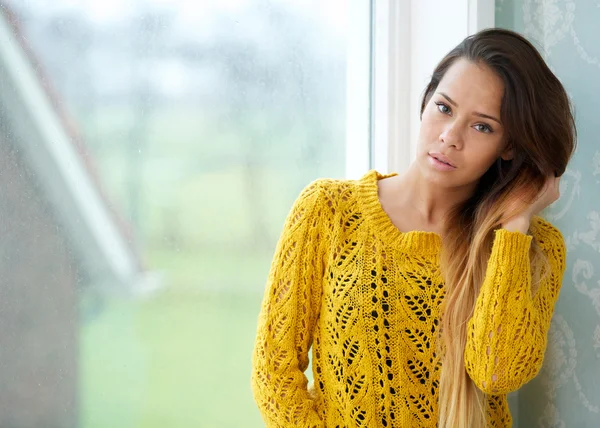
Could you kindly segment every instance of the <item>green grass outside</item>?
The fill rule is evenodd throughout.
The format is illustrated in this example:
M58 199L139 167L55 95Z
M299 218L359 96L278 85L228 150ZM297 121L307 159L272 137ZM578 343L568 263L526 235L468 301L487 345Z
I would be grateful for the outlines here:
M255 294L243 296L238 294L182 293L166 291L145 300L112 299L100 317L84 327L82 331L82 426L87 428L122 427L259 427L263 425L252 398L250 387L251 356L261 296Z
M80 333L80 426L84 428L223 427L264 427L250 391L251 358L258 314L273 250L287 212L302 187L320 175L335 176L343 164L343 152L314 164L303 164L297 160L301 151L293 134L280 138L276 147L265 153L265 162L254 170L260 186L257 193L248 182L248 171L239 158L245 143L244 139L254 125L250 121L235 131L210 130L210 120L203 121L201 111L171 111L156 116L150 127L138 188L141 204L138 241L146 264L163 275L164 286L159 292L143 297L127 297L82 289L82 305L89 311L89 301L100 301L99 309L83 317ZM128 112L113 109L96 112L86 128L97 140L96 161L102 181L118 209L127 214L130 201L130 167L127 156L128 135L121 132L131 120ZM328 157L335 151L329 148L321 155Z

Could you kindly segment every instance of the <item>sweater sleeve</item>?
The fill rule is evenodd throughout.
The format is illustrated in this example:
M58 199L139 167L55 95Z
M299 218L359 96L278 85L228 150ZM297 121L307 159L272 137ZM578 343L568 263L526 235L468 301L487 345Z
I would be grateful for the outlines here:
M312 344L313 332L318 315L321 295L323 231L321 225L325 212L325 207L322 185L317 180L302 191L287 218L273 258L258 322L258 328L253 357L252 386L254 397L267 427L323 427L322 422L307 388L308 380L304 373L308 366L308 352Z
M529 251L533 237L519 232L512 232L502 229L496 230L492 250L487 267L485 279L477 299L473 315L468 324L464 358L467 372L478 388L488 394L505 394L516 390L536 376L542 365L547 343L547 337L555 304L558 298L566 263L566 251L562 234L549 223L541 219L536 222L536 239L548 258L550 272L542 278L536 293L532 296L532 284Z

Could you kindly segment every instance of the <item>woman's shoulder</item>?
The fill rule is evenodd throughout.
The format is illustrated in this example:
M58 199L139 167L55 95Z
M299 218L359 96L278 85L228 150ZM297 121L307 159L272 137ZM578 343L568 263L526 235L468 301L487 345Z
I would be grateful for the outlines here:
M303 195L318 193L318 200L328 206L333 214L355 205L362 200L366 200L377 194L377 182L381 179L395 174L384 175L374 170L370 170L361 177L357 179L321 178L315 180L306 186L302 192Z
M323 178L319 178L310 183L304 190L317 190L323 193L331 203L343 203L355 200L360 197L362 193L371 191L377 188L377 182L382 179L397 174L382 174L375 170L370 170L361 177L357 179Z
M307 187L316 186L321 190L339 192L347 190L359 185L365 178L369 174L367 174L359 179L336 178L330 177L326 177L318 178L311 182Z

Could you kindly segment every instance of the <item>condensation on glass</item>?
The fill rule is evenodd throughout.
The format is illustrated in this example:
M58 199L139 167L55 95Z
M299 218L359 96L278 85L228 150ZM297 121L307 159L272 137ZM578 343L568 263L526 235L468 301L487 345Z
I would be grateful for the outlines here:
M13 0L1 2L0 15L0 326L0 427L120 427L263 426L250 391L250 362L258 312L274 247L286 214L301 188L319 176L344 176L348 38L348 1L237 0L219 1L106 1L100 2Z

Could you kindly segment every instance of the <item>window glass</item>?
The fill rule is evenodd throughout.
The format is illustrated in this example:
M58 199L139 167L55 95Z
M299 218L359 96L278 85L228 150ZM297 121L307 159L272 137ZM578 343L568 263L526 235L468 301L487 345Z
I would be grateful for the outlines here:
M348 55L350 51L348 0L302 0L138 1L10 0L0 8L3 28L12 35L0 52L0 183L5 200L0 203L0 225L3 234L1 269L5 279L1 290L0 425L26 427L245 427L264 426L250 391L251 358L259 309L274 248L287 213L300 190L316 177L345 177Z

